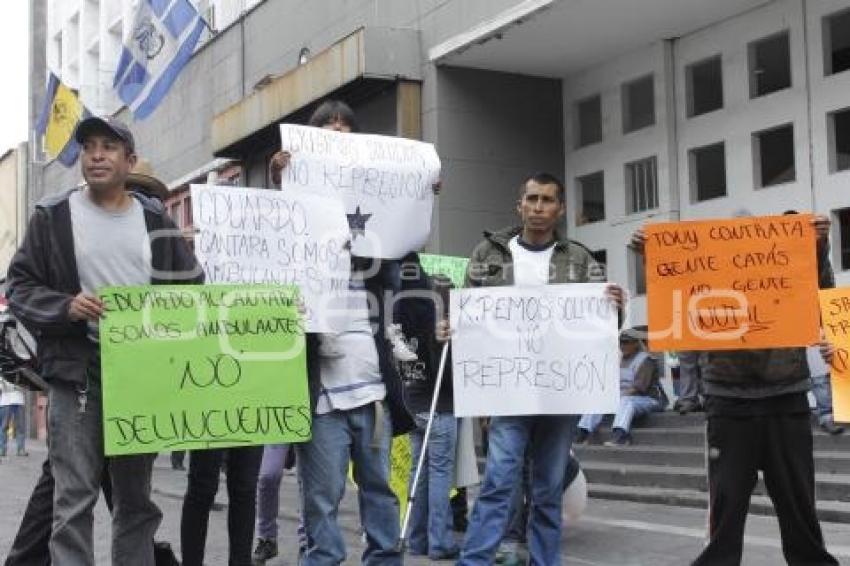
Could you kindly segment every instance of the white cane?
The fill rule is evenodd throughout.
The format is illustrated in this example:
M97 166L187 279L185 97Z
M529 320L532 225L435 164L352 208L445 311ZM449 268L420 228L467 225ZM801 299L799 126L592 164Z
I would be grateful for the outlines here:
M397 550L404 555L406 548L406 538L413 505L415 501L416 491L426 454L430 432L442 383L449 345L448 341L443 345L434 392L432 399L419 457L407 501L407 505L397 545Z

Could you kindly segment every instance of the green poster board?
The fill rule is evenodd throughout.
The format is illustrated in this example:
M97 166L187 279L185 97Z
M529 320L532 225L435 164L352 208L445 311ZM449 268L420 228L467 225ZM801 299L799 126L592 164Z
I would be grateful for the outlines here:
M442 274L448 276L456 288L463 288L465 280L468 258L422 253L419 256L422 267L429 274Z
M100 292L108 312L100 323L100 332L105 454L115 455L309 441L311 437L311 416L307 384L303 324L297 308L297 290L293 287L232 285L111 287Z

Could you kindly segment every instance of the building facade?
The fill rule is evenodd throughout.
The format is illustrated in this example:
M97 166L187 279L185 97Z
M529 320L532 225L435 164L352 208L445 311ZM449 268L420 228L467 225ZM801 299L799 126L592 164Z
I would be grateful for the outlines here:
M850 0L641 0L639 9L626 10L623 0L333 0L220 1L199 6L213 17L215 32L205 39L159 109L150 118L132 125L141 151L154 165L156 173L176 189L196 172L213 171L222 158L241 164L240 184L267 187L267 161L279 143L275 129L281 121L303 122L319 99L334 94L354 105L366 131L419 138L435 143L443 163L443 190L436 206L430 251L466 256L483 231L515 222L516 187L527 174L544 169L561 174L568 186L566 231L607 262L610 279L627 285L635 296L632 323L645 323L642 265L625 250L629 235L644 222L729 216L742 208L756 214L812 210L832 216L833 261L841 283L850 281L850 153ZM121 40L129 31L133 2L47 0L46 65L80 91L87 106L128 119L111 92L111 79ZM43 194L77 183L79 172L48 163L36 185Z
M60 77L66 85L78 91L86 106L96 114L117 113L123 105L111 87L122 45L131 32L133 14L140 0L48 0L46 18L46 41L45 50L48 69ZM261 0L202 0L194 3L207 21L210 29L203 40L209 40L218 30L227 28L243 14L257 4Z
M4 279L7 268L11 259L23 237L26 225L27 211L25 206L27 185L26 181L27 149L27 144L23 143L0 156L0 279Z

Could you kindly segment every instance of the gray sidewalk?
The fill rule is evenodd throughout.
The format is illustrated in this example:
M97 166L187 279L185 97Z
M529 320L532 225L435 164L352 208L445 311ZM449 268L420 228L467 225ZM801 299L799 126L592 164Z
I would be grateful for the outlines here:
M563 564L589 566L678 566L689 563L701 550L705 530L706 514L704 510L659 505L598 500L591 500L583 517L565 530L562 545ZM46 453L43 443L30 443L30 457L6 457L0 464L0 489L4 493L0 521L0 556L5 556ZM186 487L186 473L172 470L167 454L156 461L154 480L155 499L165 514L157 538L169 541L179 553L179 526L182 497ZM773 566L784 563L776 521L774 517L750 516L748 520L744 564L750 566ZM293 473L284 476L281 492L280 517L280 558L267 562L269 566L292 565L296 563L297 545L297 483ZM206 562L210 566L227 564L226 508L226 491L223 481L210 520ZM361 549L355 492L353 485L347 492L340 510L340 518L347 538L349 554L348 564L357 564ZM822 523L830 549L842 563L850 563L850 525ZM109 521L105 507L101 501L96 510L96 545L98 564L109 564ZM408 558L405 563L415 565L430 563L422 558Z

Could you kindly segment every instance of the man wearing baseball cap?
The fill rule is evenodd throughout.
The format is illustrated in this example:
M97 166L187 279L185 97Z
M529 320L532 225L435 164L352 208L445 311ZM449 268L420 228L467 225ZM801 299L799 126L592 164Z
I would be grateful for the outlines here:
M45 199L36 206L23 243L9 266L9 295L11 311L38 337L43 376L50 385L48 423L50 464L55 481L53 527L49 546L52 564L93 564L93 511L100 489L104 465L108 467L113 497L112 534L112 564L150 566L154 564L153 537L162 515L150 498L153 454L105 458L103 448L102 414L98 322L105 310L97 292L104 286L185 283L200 282L203 276L192 253L158 200L129 189L128 177L137 160L134 137L125 124L111 117L91 117L80 122L74 137L82 145L81 166L86 184Z

